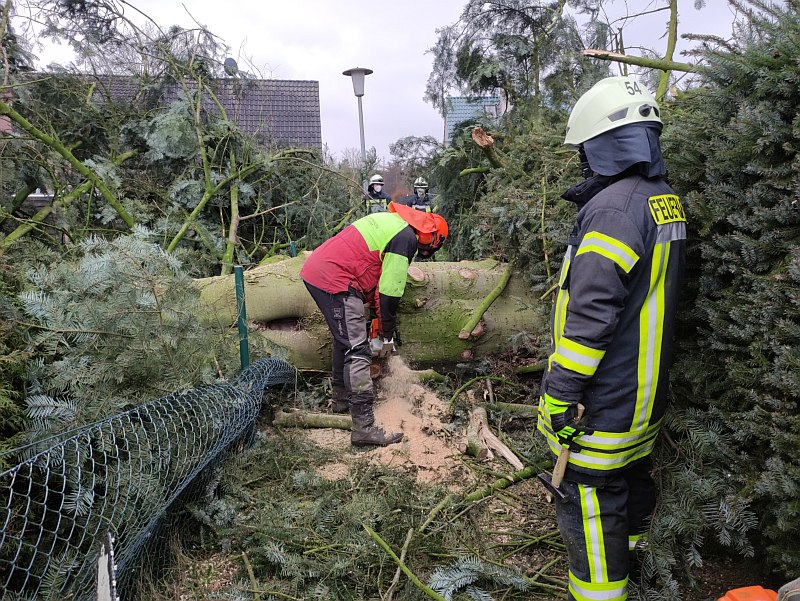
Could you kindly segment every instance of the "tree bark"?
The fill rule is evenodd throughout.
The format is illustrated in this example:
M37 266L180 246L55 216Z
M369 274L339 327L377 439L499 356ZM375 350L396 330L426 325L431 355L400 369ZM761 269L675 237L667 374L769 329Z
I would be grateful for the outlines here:
M512 274L505 287L482 316L483 332L479 337L463 340L457 337L481 304L507 275L506 264L489 259L480 261L415 263L409 268L410 274L398 313L398 327L402 341L399 352L413 367L421 369L450 364L504 350L510 337L523 331L541 331L546 325L546 312L538 311L539 300L517 274ZM296 257L258 266L245 272L245 286L247 317L251 327L251 344L262 343L267 351L279 354L301 370L326 371L330 369L331 337L323 318L298 275L307 253ZM225 328L236 321L236 303L233 275L195 280L201 291L204 319L214 321Z

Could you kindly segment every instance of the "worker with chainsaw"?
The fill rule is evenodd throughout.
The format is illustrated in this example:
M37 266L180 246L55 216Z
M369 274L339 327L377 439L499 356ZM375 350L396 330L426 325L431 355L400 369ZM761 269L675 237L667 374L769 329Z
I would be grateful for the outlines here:
M375 424L374 413L375 396L370 371L373 355L367 335L365 304L377 293L383 342L378 353L385 356L393 352L397 310L405 288L408 267L415 255L430 256L442 246L448 234L447 222L440 215L420 212L406 206L390 203L387 212L374 213L358 219L312 252L302 267L300 275L323 315L333 336L332 364L333 408L335 412L350 412L352 417L351 442L354 446L387 445L402 441L403 433L386 432Z
M383 212L387 211L389 202L391 202L391 197L383 191L384 185L384 180L382 175L378 174L374 174L370 178L366 193L363 198L366 211L367 214L378 212Z
M553 454L569 457L562 484L554 492L559 529L566 544L569 561L569 601L626 600L628 581L639 578L635 550L643 548L647 523L656 503L649 456L664 418L669 396L668 373L679 291L685 263L686 219L680 200L666 182L660 144L661 122L658 103L634 77L622 76L602 79L579 99L569 115L565 143L578 151L584 180L564 193L564 198L575 203L578 211L563 260L552 318L552 350L541 388L538 427Z

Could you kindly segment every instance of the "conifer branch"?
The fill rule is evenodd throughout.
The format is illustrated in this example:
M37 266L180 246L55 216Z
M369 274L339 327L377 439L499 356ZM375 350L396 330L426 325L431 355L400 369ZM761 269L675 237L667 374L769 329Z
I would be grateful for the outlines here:
M476 502L490 496L495 492L509 487L524 480L534 477L543 470L541 466L532 465L513 473L507 478L501 478L489 485L467 495L463 498L463 502L468 504Z
M502 169L507 168L507 163L505 159L495 147L493 137L480 126L475 126L470 133L473 140L482 150L492 167Z
M33 216L20 225L13 231L6 236L0 244L0 248L6 248L43 223L45 220L56 208L67 207L77 198L88 191L95 186L95 182L89 179L87 179L68 193L55 200L50 204L44 206ZM114 164L119 165L136 154L135 151L128 151L115 158Z
M30 328L61 334L90 334L106 336L112 336L121 338L134 339L137 337L136 336L109 331L101 330L92 330L72 328L52 328L39 324L17 320L11 320L16 324Z
M448 494L436 505L425 520L418 529L418 533L423 533L430 523L436 518L438 514L455 500L456 496L452 494Z
M539 373L543 372L546 367L547 361L541 361L537 363L520 366L515 369L517 374L524 374Z
M400 575L402 572L401 568L398 566L393 579L386 593L382 597L382 601L391 601L395 589L399 582ZM399 560L404 563L407 551L413 536L414 530L413 528L409 528L403 545L401 549Z
M481 167L466 168L459 172L459 176L465 176L474 173L484 173L488 172L492 170L492 168L488 166L479 166Z
M201 199L183 224L178 232L168 246L167 251L172 252L183 238L191 227L197 217L214 195L234 180L246 177L258 169L258 165L250 165L237 172L229 175L224 178L215 186L206 189Z
M368 532L373 539L391 558L406 575L413 584L421 591L431 598L437 601L448 601L443 597L422 583L419 579L391 549L387 543L373 530L365 524L363 524L364 529Z

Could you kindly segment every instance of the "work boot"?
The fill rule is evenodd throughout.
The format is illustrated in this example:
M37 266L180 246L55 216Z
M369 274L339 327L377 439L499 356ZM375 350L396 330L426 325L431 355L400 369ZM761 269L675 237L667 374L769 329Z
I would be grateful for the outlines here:
M349 394L344 387L334 386L332 396L332 412L338 414L348 413L349 409Z
M356 396L360 398L352 397L350 408L352 418L351 441L352 446L385 446L403 441L403 433L387 432L382 428L374 424L374 413L373 409L374 397L373 393L362 393Z

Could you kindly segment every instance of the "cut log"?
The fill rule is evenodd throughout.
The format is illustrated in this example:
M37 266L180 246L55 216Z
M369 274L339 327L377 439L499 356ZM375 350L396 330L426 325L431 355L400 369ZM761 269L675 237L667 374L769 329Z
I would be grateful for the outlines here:
M513 273L502 291L481 315L481 327L485 329L480 337L461 340L457 337L464 325L479 312L479 308L508 276L507 264L488 259L480 261L448 262L433 261L411 264L408 283L399 307L397 324L403 343L400 354L413 368L424 369L451 364L505 350L513 336L523 332L545 331L546 312L537 310L541 302L517 274ZM324 320L299 276L299 272L308 252L296 257L248 269L244 274L247 316L251 329L251 347L285 358L300 370L330 371L331 337ZM202 318L226 329L236 322L236 310L234 275L196 279L201 294Z

